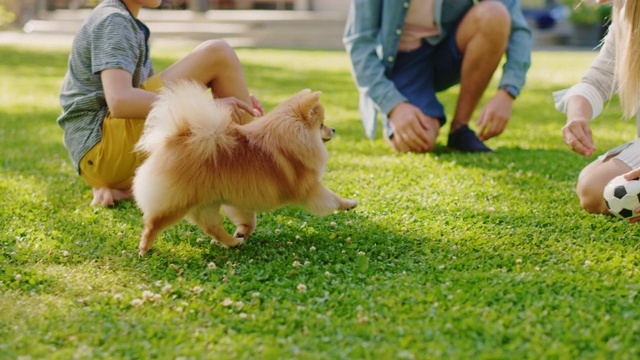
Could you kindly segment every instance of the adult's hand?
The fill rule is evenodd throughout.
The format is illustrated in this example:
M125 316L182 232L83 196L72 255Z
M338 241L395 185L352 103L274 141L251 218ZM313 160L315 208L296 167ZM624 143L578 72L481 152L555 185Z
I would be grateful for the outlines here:
M440 124L438 120L432 117L424 115L420 109L406 101L397 105L389 114L389 118L393 132L393 137L391 141L395 149L400 152L417 152L419 153L432 151L435 147L435 141L440 128Z
M573 151L587 157L591 156L595 152L595 148L592 137L592 132L589 126L588 121L582 118L577 118L575 119L569 119L562 129L563 138L568 147Z
M491 98L483 108L477 123L479 127L478 136L480 140L485 141L493 137L500 135L505 129L511 116L513 103L514 99L504 90L499 90L493 98Z
M629 181L640 178L640 168L629 171L623 175L623 176L625 180ZM640 221L640 217L635 217L637 218L628 219L629 223L636 223ZM640 212L640 208L636 208L634 212L639 213Z

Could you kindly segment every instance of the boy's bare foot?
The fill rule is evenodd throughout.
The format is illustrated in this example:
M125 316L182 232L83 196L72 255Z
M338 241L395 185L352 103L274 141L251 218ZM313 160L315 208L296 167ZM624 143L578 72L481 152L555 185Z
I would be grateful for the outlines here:
M97 188L93 187L93 195L94 197L91 203L91 206L97 206L95 205L106 206L111 206L118 201L130 199L132 196L132 190L113 189L106 187Z

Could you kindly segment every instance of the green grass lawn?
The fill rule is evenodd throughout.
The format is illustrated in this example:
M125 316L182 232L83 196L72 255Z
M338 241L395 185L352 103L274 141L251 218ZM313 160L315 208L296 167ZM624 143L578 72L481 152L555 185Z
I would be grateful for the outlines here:
M331 156L323 182L341 196L359 198L360 206L354 211L318 218L292 206L259 215L257 232L241 248L231 250L215 245L197 228L184 222L161 235L149 257L136 256L142 216L131 201L107 209L90 207L91 193L72 168L55 120L60 111L57 96L66 67L67 47L0 47L0 358L100 359L105 358L220 359L456 359L479 358L530 359L635 358L640 357L640 254L637 227L609 217L584 214L573 191L579 170L593 160L571 153L560 139L564 117L554 109L551 92L576 83L595 53L535 52L527 86L515 104L513 117L505 134L487 143L497 151L494 155L467 155L445 150L447 127L441 133L436 153L396 155L380 140L365 139L357 109L357 96L344 52L328 52L238 49L250 87L268 109L303 88L322 90L328 125L337 128L337 137L327 145ZM593 126L598 154L635 136L635 122L621 120L615 100ZM188 51L154 46L155 67L160 71ZM441 95L450 117L457 88Z

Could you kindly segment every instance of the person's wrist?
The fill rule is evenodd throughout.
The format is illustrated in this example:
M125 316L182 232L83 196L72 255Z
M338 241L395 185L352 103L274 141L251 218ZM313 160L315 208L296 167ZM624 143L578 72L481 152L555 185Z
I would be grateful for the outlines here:
M579 116L581 117L568 117L567 119L567 123L575 122L579 122L588 123L589 121L587 118L583 117Z
M519 90L514 86L510 85L502 85L504 86L500 86L499 89L502 90L514 100L516 99L519 94Z

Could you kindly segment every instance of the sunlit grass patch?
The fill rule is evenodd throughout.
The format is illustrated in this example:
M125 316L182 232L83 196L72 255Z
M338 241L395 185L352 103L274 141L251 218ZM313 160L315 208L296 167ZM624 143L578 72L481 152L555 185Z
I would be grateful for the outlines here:
M337 129L337 137L326 145L331 156L323 182L338 193L361 201L357 210L318 218L292 206L258 215L258 229L240 249L226 249L214 243L196 227L184 221L162 234L147 257L140 259L136 250L142 226L141 215L132 201L106 209L89 207L91 192L70 164L55 117L59 114L58 91L65 72L68 49L0 46L0 239L0 358L213 358L268 359L579 358L636 358L640 352L638 292L640 285L637 227L608 217L584 214L573 192L579 171L594 158L582 158L566 149L559 132L566 119L553 108L552 92L576 83L595 52L535 52L526 87L515 103L513 117L505 134L488 142L497 152L491 156L462 154L446 150L447 126L443 127L435 154L394 154L381 139L365 139L357 108L358 97L344 52L238 49L249 86L268 110L305 87L321 91L328 124ZM616 98L592 125L598 153L635 137L635 122L621 120ZM154 63L159 72L191 49L155 47ZM453 110L457 87L440 95L449 115ZM486 101L497 84L497 77L482 102Z

